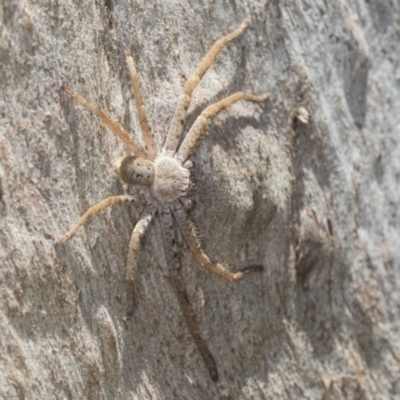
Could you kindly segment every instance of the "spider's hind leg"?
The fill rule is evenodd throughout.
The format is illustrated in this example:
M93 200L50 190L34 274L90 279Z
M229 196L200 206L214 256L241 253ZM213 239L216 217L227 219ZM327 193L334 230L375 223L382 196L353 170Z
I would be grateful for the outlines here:
M73 236L75 235L79 228L86 224L89 220L89 219L108 207L112 206L116 204L123 204L132 203L136 201L134 197L125 195L119 195L117 196L112 196L104 199L99 202L88 209L72 228L63 236L56 241L58 243L63 243L69 240Z
M211 378L214 382L218 382L218 371L216 362L206 343L201 336L199 332L199 327L197 323L194 310L189 300L189 297L186 291L181 269L181 258L178 252L177 246L180 241L174 230L173 218L170 210L160 215L160 219L166 254L169 267L170 281L175 293L187 327L202 357L209 372Z
M134 300L134 274L136 267L136 263L137 253L140 243L140 241L151 221L154 215L155 211L155 207L149 206L151 207L146 208L134 228L131 237L129 245L128 257L126 267L127 296L127 317L129 317L133 314Z
M135 155L145 158L147 158L147 152L134 140L133 140L120 124L112 119L109 115L98 108L93 104L80 95L68 86L64 84L62 86L63 90L94 114L98 116L102 120L104 124L108 126L118 138L124 142L130 149L134 151Z
M148 149L149 155L152 160L157 154L158 152L158 146L156 142L147 119L145 106L144 105L141 92L138 74L132 57L127 47L125 45L124 49L127 65L130 73L131 79L132 88L137 110L138 115L143 137L145 142Z

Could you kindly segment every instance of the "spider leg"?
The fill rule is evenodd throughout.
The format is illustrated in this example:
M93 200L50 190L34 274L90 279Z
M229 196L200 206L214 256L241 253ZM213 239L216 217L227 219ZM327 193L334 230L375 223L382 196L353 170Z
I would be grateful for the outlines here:
M124 45L124 50L127 64L130 74L133 93L135 101L139 119L140 124L142 131L143 137L149 152L149 154L152 159L157 155L158 151L158 146L152 133L146 114L146 110L144 105L140 87L139 79L133 59L127 47Z
M134 279L134 274L136 267L136 259L137 253L140 243L141 238L145 232L151 221L154 215L155 211L154 207L150 206L145 209L142 214L139 220L135 226L132 233L129 245L128 257L126 267L127 295L127 316L129 317L133 314L134 300L134 287L133 283Z
M216 363L214 358L200 334L193 307L190 302L185 287L181 270L181 260L178 254L177 245L177 238L173 228L173 221L170 209L160 215L160 220L167 259L167 263L169 264L171 283L174 290L187 327L203 359L211 377L215 383L218 379L218 372Z
M121 204L132 203L136 201L133 197L124 195L119 195L117 196L112 196L104 199L99 202L88 209L84 214L70 230L63 236L56 241L58 243L63 243L70 239L79 229L81 227L86 224L91 217L97 214L106 208L113 205L117 204Z
M124 130L120 124L112 120L111 117L81 96L72 89L66 85L62 85L62 87L66 93L67 93L90 111L96 115L113 131L115 135L125 143L128 147L132 149L135 154L136 155L143 158L147 158L147 154L145 150L135 141L130 137L128 133Z
M264 269L262 268L264 267L256 265L243 268L241 271L234 273L225 268L222 264L213 262L210 259L203 250L198 239L195 228L192 222L188 219L184 210L181 205L177 205L173 211L173 214L184 237L193 254L199 263L213 272L231 282L235 282L243 278L247 272Z
M175 260L178 256L177 245L175 235L173 228L173 224L172 217L170 209L166 208L159 213L160 218L159 219L161 228L163 243L164 241L164 249L167 263L169 267L175 266L177 260Z
M237 92L215 103L210 105L199 115L182 142L175 156L178 160L182 163L190 156L198 140L201 136L208 121L208 119L215 115L220 111L225 108L240 100L247 100L257 102L261 102L267 99L269 95L267 94L261 96L257 96L243 92Z
M209 67L212 65L216 57L223 48L226 45L241 34L247 27L247 22L243 22L239 28L222 38L217 40L202 60L194 73L190 77L185 84L183 94L180 99L177 106L167 137L163 150L163 153L170 155L174 154L178 146L182 134L183 126L186 115L191 99L192 93Z

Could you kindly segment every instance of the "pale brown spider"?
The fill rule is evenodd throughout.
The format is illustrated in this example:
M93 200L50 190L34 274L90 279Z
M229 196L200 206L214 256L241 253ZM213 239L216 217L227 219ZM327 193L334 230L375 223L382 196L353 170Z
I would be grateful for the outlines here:
M133 155L122 157L115 165L115 171L124 184L139 186L139 196L119 195L106 198L88 209L73 227L62 237L57 240L58 243L63 243L70 239L91 217L108 207L117 204L124 204L143 201L144 209L133 231L130 241L126 270L127 288L127 312L130 316L133 311L133 283L137 252L141 238L155 215L161 218L162 225L168 229L173 215L189 247L200 264L222 277L232 282L239 280L249 271L262 269L262 266L249 266L236 273L230 271L221 264L212 262L202 249L192 223L187 219L185 210L190 206L190 201L185 197L189 187L191 162L187 160L203 132L209 118L215 115L221 110L242 99L257 102L261 102L267 99L269 94L258 96L242 92L235 93L205 108L196 120L180 144L185 119L193 91L224 46L242 33L248 25L244 21L238 29L215 42L194 73L185 84L183 94L180 99L164 145L161 151L155 140L148 122L142 98L137 72L131 55L125 46L126 61L129 69L139 119L145 144L145 148L138 144L121 126L102 111L64 84L62 89L97 116L133 151Z

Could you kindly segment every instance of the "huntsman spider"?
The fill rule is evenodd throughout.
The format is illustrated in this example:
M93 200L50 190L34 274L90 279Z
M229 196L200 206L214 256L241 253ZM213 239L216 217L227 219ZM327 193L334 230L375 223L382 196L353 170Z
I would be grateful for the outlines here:
M125 185L133 185L139 188L138 197L125 194L107 197L88 209L72 228L63 236L57 240L58 244L66 242L92 217L108 207L118 204L143 203L144 208L131 236L126 266L127 296L127 315L131 315L134 307L133 292L134 273L136 268L136 258L141 238L155 216L159 216L163 229L169 229L174 218L190 249L199 263L221 277L233 282L240 280L247 272L263 269L258 265L245 267L237 272L232 272L220 263L212 262L202 249L193 224L185 215L191 201L185 197L189 189L190 177L189 169L192 164L188 159L204 131L209 119L220 111L241 100L256 102L263 102L268 98L268 94L258 96L243 92L237 92L205 108L197 118L182 140L183 127L193 91L224 46L243 33L248 24L244 21L238 29L215 42L197 68L184 85L183 94L180 98L163 147L160 148L153 135L147 118L139 83L139 79L132 56L125 45L125 56L130 75L138 116L145 146L143 147L125 131L121 125L65 84L62 89L90 111L99 117L108 128L129 147L133 154L122 157L115 163L115 170L118 176Z

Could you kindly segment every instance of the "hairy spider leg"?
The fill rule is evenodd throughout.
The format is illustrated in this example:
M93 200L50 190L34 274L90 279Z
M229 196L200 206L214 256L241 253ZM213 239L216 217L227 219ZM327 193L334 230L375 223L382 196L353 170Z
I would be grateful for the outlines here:
M150 159L154 159L158 153L158 146L156 142L147 118L146 114L146 110L144 105L142 96L141 92L139 79L135 65L132 57L127 47L128 46L124 46L124 50L126 61L130 74L133 94L135 101L143 137L147 147Z
M200 334L199 327L197 323L194 310L189 300L183 279L181 269L181 260L178 255L176 235L175 234L172 213L170 208L168 211L161 214L160 219L167 260L171 277L170 281L174 290L187 327L202 357L209 372L211 378L214 382L218 381L218 371L215 359Z
M246 271L241 271L234 273L228 270L220 263L213 263L203 250L197 236L195 228L192 222L187 217L183 208L178 206L173 210L173 214L184 237L190 249L197 260L202 266L207 268L218 275L232 282L235 282L243 278Z
M135 141L130 137L128 133L124 130L120 124L114 121L104 112L99 109L93 104L88 101L65 84L62 87L66 93L67 93L90 111L96 115L113 131L116 136L124 142L127 146L133 150L134 154L140 157L144 158L148 158L147 152Z
M247 23L245 20L238 29L232 32L221 39L217 40L202 60L194 73L190 77L185 84L183 94L179 101L171 124L163 150L163 153L171 156L176 152L182 133L184 123L189 105L190 105L192 93L209 67L212 65L216 57L220 52L224 46L243 33L243 32L247 27Z
M179 263L176 262L176 258L178 258L178 250L175 235L173 228L174 228L172 218L171 212L169 208L164 208L159 214L159 218L162 236L164 244L164 249L166 258L166 262L168 267L173 268L179 267Z
M137 254L141 239L150 223L153 218L156 209L152 206L145 208L139 220L135 226L132 233L130 241L127 261L126 268L127 294L127 316L129 317L133 314L134 302L134 274L136 267L136 262Z
M243 92L237 92L215 103L210 105L199 115L187 134L174 157L182 163L190 156L198 140L201 136L208 121L208 119L215 115L223 109L240 100L247 100L257 102L261 102L267 99L269 95L267 94L261 96L257 96Z
M89 219L108 207L118 204L124 204L131 203L135 202L135 198L131 196L121 195L113 196L104 199L99 202L88 209L84 214L70 230L63 236L57 240L57 243L63 243L70 239L73 235L74 236L79 229L81 227L87 223Z

